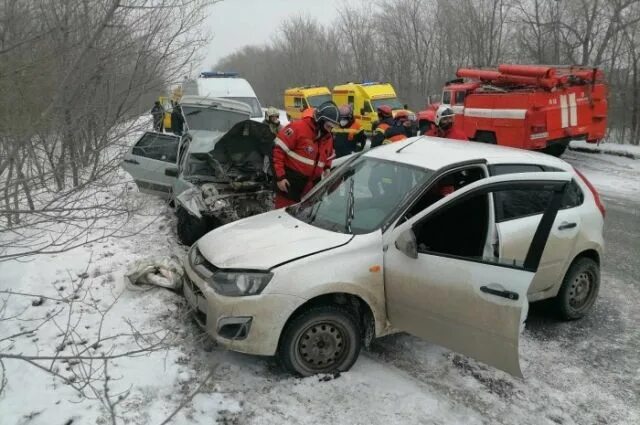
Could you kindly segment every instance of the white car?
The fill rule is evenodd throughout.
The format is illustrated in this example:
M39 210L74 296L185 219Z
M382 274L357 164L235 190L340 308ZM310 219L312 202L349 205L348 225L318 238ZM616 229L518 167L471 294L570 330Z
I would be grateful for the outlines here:
M346 161L297 205L247 218L216 229L199 240L187 254L185 296L196 312L197 321L222 345L236 351L259 355L277 355L288 370L301 375L348 370L355 361L364 340L403 330L521 377L518 352L520 328L526 317L528 301L555 298L559 313L567 319L579 318L592 307L599 289L599 264L602 258L604 209L593 186L566 162L544 154L483 144L420 137L374 149Z

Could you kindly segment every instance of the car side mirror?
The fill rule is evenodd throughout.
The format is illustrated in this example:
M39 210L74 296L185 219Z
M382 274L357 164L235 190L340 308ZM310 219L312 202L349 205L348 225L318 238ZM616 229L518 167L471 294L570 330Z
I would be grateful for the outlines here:
M408 104L405 104L403 105L405 110L408 109Z
M178 177L178 168L176 167L169 167L165 169L165 175L171 177Z
M360 110L360 115L365 115L365 110L366 109L362 108Z
M398 250L402 252L409 257L414 259L418 259L417 242L415 234L411 228L409 228L401 233L395 241L395 245Z

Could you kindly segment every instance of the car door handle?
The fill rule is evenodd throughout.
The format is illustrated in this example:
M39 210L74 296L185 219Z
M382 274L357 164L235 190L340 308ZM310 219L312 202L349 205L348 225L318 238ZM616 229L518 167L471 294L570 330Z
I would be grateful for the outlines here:
M501 290L490 288L487 286L483 286L479 288L481 291L489 294L498 296L506 298L512 300L518 300L519 298L519 294L515 292L505 290Z
M139 165L139 162L137 160L133 159L124 159L124 163L125 162L133 164Z
M562 230L571 229L577 227L577 223L573 222L571 223L567 222L563 222L558 226L558 230Z

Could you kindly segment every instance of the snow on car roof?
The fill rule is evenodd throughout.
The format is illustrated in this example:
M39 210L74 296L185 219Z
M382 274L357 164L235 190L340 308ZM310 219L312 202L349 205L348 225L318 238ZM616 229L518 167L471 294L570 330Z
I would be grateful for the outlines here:
M482 159L486 159L489 164L511 163L524 164L536 164L556 167L562 169L571 169L570 165L558 158L542 153L477 142L469 142L424 136L419 136L404 141L382 146L369 151L364 155L372 157L406 163L412 165L433 170L458 162Z

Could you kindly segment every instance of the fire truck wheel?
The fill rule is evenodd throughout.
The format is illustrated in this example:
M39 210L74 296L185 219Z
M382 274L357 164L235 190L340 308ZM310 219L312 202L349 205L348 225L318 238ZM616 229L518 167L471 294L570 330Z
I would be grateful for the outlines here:
M497 142L495 132L489 131L477 131L473 140L478 142L492 144L497 144Z

